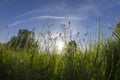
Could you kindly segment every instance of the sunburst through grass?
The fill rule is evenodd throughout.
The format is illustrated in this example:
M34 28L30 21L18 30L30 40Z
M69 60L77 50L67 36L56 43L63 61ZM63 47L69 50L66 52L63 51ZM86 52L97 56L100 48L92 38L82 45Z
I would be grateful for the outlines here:
M58 53L61 53L65 46L64 42L61 40L57 40L56 44L57 50L58 48Z

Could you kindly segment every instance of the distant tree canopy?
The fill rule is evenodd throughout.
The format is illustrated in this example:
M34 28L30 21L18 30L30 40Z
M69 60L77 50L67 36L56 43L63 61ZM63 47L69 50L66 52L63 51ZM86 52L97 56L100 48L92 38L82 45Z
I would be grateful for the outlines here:
M13 36L9 42L7 44L11 46L12 48L16 50L21 49L21 50L26 49L30 49L32 47L33 48L37 48L38 47L36 42L35 41L34 37L35 38L34 32L30 31L26 30L28 29L23 29L21 30L20 28L18 35L17 36Z
M67 46L68 50L68 53L74 53L76 51L77 47L77 43L73 40L71 40L68 44L68 48Z
M120 22L116 25L115 31L119 37L120 35Z

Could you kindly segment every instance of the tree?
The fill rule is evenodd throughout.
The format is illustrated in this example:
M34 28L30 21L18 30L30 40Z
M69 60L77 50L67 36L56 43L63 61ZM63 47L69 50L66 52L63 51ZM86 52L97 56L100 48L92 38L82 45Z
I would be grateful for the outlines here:
M18 50L18 49L22 50L27 49L27 50L33 48L37 48L38 46L36 42L35 41L34 36L35 38L34 32L30 31L26 30L28 29L23 29L21 30L20 28L18 35L19 36L13 36L9 42L7 44L11 46L14 50Z
M72 51L76 51L77 46L76 42L72 40L72 42L71 40L68 44L68 50Z
M115 31L118 36L120 36L120 21L116 26Z
M68 56L70 59L74 58L75 53L77 48L77 45L75 41L73 40L71 40L68 44L67 48Z
M13 36L9 42L6 44L8 44L13 48L15 49L17 46L18 42L18 38L15 36Z

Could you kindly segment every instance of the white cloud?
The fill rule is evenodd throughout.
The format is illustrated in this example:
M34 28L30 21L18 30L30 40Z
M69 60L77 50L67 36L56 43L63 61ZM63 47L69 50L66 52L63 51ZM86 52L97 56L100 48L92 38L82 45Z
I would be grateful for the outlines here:
M39 10L32 10L27 12L26 12L21 15L17 16L17 18L19 18L32 14L42 12Z
M27 21L31 20L31 18L27 19L25 19L16 21L8 25L10 27L18 25L24 23L29 22Z
M70 17L58 16L40 16L36 17L32 17L32 19L55 19L62 20L60 19L64 20L66 19L75 20L83 20L83 18L75 17Z
M32 20L39 19L43 20L41 19L50 19L63 20L67 20L65 19L70 20L80 20L80 21L85 19L76 17L71 17L57 16L36 16L38 17L33 17L26 19L16 21L10 24L9 23L9 27L13 26L24 23L31 21Z

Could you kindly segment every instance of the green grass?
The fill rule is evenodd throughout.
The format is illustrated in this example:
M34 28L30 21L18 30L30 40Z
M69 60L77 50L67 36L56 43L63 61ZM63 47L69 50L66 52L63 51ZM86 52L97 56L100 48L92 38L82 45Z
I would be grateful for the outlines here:
M50 53L47 51L39 52L24 50L21 52L22 51L12 49L11 47L5 44L0 44L0 80L120 80L120 44L119 35L118 35L114 33L113 36L117 38L111 39L113 38L108 39L106 42L102 42L102 41L100 38L100 27L99 25L99 30L98 35L99 33L98 39L98 43L89 46L85 51L81 51L80 49L75 50L72 45L72 42L61 54L57 54L57 52L51 53ZM76 43L79 44L81 43Z
M120 78L120 42L108 41L108 43L103 46L99 47L99 49L98 50L96 46L96 49L92 50L87 50L84 52L77 51L73 53L68 53L67 51L62 54L54 54L42 53L36 54L38 53L22 52L24 53L19 52L15 52L8 47L3 45L0 48L0 80L119 80ZM71 54L75 55L73 56L69 55ZM97 51L98 55L96 54ZM97 55L97 57L95 56Z

